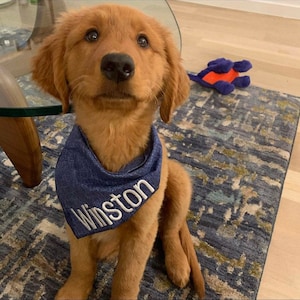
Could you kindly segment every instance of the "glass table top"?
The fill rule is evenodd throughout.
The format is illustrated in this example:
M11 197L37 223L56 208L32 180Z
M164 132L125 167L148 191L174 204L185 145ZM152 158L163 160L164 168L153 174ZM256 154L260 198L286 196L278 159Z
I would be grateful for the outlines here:
M106 2L108 0L0 0L0 117L26 117L58 114L62 112L62 107L60 102L56 99L48 94L43 92L31 79L30 70L30 61L42 39L50 33L55 19L62 11L89 5L94 5ZM173 34L177 47L181 50L181 38L179 29L175 18L166 0L110 0L109 2L119 3L135 7L147 14L154 17L168 27ZM9 88L13 89L14 93L10 93Z

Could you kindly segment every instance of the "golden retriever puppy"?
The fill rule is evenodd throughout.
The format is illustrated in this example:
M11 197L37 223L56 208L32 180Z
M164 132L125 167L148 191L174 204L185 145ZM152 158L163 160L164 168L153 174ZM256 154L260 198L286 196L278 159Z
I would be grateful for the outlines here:
M141 279L158 231L162 240L165 256L165 262L169 278L179 287L185 287L191 276L196 291L200 298L204 298L204 283L186 221L192 190L191 182L188 175L180 164L167 158L165 146L152 124L157 108L164 122L169 122L174 109L185 101L189 92L189 80L180 62L180 57L169 32L155 20L132 8L115 5L101 5L66 13L59 20L53 34L46 38L33 62L33 79L45 90L62 101L63 111L67 112L71 100L75 111L76 123L57 164L56 175L57 192L67 220L67 232L70 243L71 273L63 287L58 291L56 299L86 299L92 289L98 260L116 257L117 263L113 278L111 299L137 299Z

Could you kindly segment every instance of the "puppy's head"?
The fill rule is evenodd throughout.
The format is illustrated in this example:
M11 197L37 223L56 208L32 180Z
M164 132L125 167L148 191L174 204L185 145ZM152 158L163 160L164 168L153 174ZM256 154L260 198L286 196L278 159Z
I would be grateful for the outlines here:
M123 103L154 102L160 103L160 111L163 121L168 122L171 117L173 110L187 98L189 90L189 80L181 64L179 53L169 32L155 20L134 9L128 7L115 5L102 5L91 8L84 8L80 10L65 13L58 22L53 34L46 38L33 61L33 79L46 91L62 101L64 112L68 111L70 98L74 101L75 109L80 109L80 105L88 102L97 109L108 107L118 109Z

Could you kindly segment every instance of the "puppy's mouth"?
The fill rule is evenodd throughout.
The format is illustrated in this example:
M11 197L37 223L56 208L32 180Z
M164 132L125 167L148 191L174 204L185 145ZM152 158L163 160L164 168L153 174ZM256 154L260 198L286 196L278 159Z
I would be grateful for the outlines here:
M135 98L134 96L128 93L112 92L108 92L110 93L102 93L96 96L95 98L100 100L109 101L127 100L134 100Z
M117 89L113 90L108 90L102 91L94 96L94 100L99 101L97 102L102 102L103 104L107 103L116 104L127 103L132 102L136 100L136 97L132 94L125 91L121 91Z

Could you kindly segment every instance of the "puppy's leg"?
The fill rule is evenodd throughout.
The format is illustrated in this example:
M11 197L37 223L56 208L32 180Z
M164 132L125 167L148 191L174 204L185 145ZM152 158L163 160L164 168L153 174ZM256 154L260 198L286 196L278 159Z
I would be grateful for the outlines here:
M180 235L180 231L183 225L186 221L186 217L190 203L192 191L192 185L189 176L180 164L173 160L169 160L169 174L163 207L160 225L160 234L162 241L165 254L165 262L168 275L174 284L182 288L188 283L191 271L189 262L181 244Z
M90 237L83 238L79 239L76 238L68 225L67 227L67 231L70 243L71 269L71 273L68 279L62 288L58 292L55 298L57 300L68 299L87 299L92 288L95 277L96 270L97 266L97 260L95 254L93 257L93 248L94 246Z
M141 222L135 226L140 226L140 228L133 227L131 228L127 228L126 233L122 238L120 248L117 266L113 278L111 300L121 300L128 299L132 300L137 299L139 291L139 287L145 268L148 259L153 246L154 241L157 234L158 227L158 223L156 220L155 223L146 231L141 228L145 225Z

